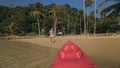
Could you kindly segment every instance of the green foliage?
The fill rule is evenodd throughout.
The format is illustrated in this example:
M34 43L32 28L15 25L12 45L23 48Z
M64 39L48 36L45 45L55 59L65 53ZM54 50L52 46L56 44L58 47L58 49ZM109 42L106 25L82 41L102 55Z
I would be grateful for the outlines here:
M43 35L47 35L50 33L48 33L50 28L55 26L55 21L56 23L56 32L63 32L63 34L79 34L83 33L84 27L84 20L83 15L84 11L82 9L78 10L79 9L74 8L67 4L59 5L55 4L51 4L46 6L45 7L42 3L38 2L34 4L29 4L29 6L18 6L14 7L4 6L0 6L0 36L5 35L37 35L39 31L38 30L42 33L39 34ZM120 32L120 27L119 22L120 22L119 18L120 18L118 13L119 11L119 3L116 3L116 4L105 9L100 13L104 12L105 13L103 17L97 18L97 28L96 32L98 33L115 32ZM94 27L94 12L91 12L90 15L88 15L86 14L88 24L87 25L87 30L89 33L93 33ZM91 0L87 1L86 2L87 6L88 6L92 5L93 1ZM111 9L114 9L113 13L107 14ZM39 21L39 26L40 28L38 29L38 23ZM44 31L41 30L44 29ZM54 14L55 12L55 16Z
M86 7L90 7L92 4L93 3L95 2L92 0L85 0L85 3Z

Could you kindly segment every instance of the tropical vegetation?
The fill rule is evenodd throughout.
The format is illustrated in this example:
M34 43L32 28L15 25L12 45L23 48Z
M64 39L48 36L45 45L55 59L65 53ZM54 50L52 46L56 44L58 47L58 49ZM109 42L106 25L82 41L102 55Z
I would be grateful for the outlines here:
M59 33L57 32L61 32L65 35L74 34L84 34L89 33L87 34L105 33L119 33L120 31L120 4L119 0L116 2L116 0L106 0L98 6L100 6L100 7L104 4L111 1L114 1L115 3L110 6L107 7L102 9L100 13L102 15L99 17L96 16L97 12L96 5L96 0L83 0L84 9L79 9L72 7L68 4L58 5L56 4L44 5L40 2L38 2L34 4L30 4L27 6L6 6L0 5L0 36L17 35L48 35L49 33L50 28L54 28L55 34ZM91 7L91 5L94 5L94 9L89 15L85 13L87 12L86 11L87 7Z

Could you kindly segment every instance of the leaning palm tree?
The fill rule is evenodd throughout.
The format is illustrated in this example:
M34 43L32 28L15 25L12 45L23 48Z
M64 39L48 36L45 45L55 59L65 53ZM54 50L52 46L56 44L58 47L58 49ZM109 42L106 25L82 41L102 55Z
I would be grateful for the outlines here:
M104 21L102 22L107 22L108 26L109 25L111 21L112 22L119 20L118 17L119 19L120 13L120 8L119 10L120 6L120 0L105 0L98 6L102 7L101 6L108 2L112 2L111 1L115 3L113 4L112 4L109 6L103 9L102 10L100 14L103 15L104 13L104 18L103 19ZM107 31L109 31L108 29Z
M99 8L100 7L109 2L113 1L115 3L119 2L120 0L105 0L99 4Z
M106 8L104 8L101 12L102 15L104 13L105 16L114 16L112 15L117 16L119 16L120 14L119 15L120 11L120 8L119 10L120 6L120 0L105 0L101 3L100 3L99 7L100 5L100 7L106 3L112 1L116 2L115 3L111 5Z
M39 31L41 31L40 26L40 16L46 16L43 14L38 10L34 10L29 13L29 14L35 17L36 17L36 19L38 24L38 28L39 36L41 32Z

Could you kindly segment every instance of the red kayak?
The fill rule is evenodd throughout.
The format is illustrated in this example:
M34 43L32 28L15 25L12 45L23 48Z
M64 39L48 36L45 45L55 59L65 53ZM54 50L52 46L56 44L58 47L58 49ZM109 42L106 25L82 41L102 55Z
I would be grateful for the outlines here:
M94 64L87 56L78 46L70 41L68 41L68 42L64 44L64 45L60 50L55 59L53 62L53 65L52 63L51 68L96 68L96 66Z

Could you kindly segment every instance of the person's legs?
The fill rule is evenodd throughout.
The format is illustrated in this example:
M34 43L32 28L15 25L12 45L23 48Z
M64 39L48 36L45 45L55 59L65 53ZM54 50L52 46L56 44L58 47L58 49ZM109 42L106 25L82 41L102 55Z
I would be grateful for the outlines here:
M54 40L53 35L52 37L52 43Z
M52 42L52 37L50 37L50 42Z
M51 38L53 39L51 40L55 43L56 42L54 36Z
M54 43L55 42L54 37L53 35L51 38L50 36L50 42Z

